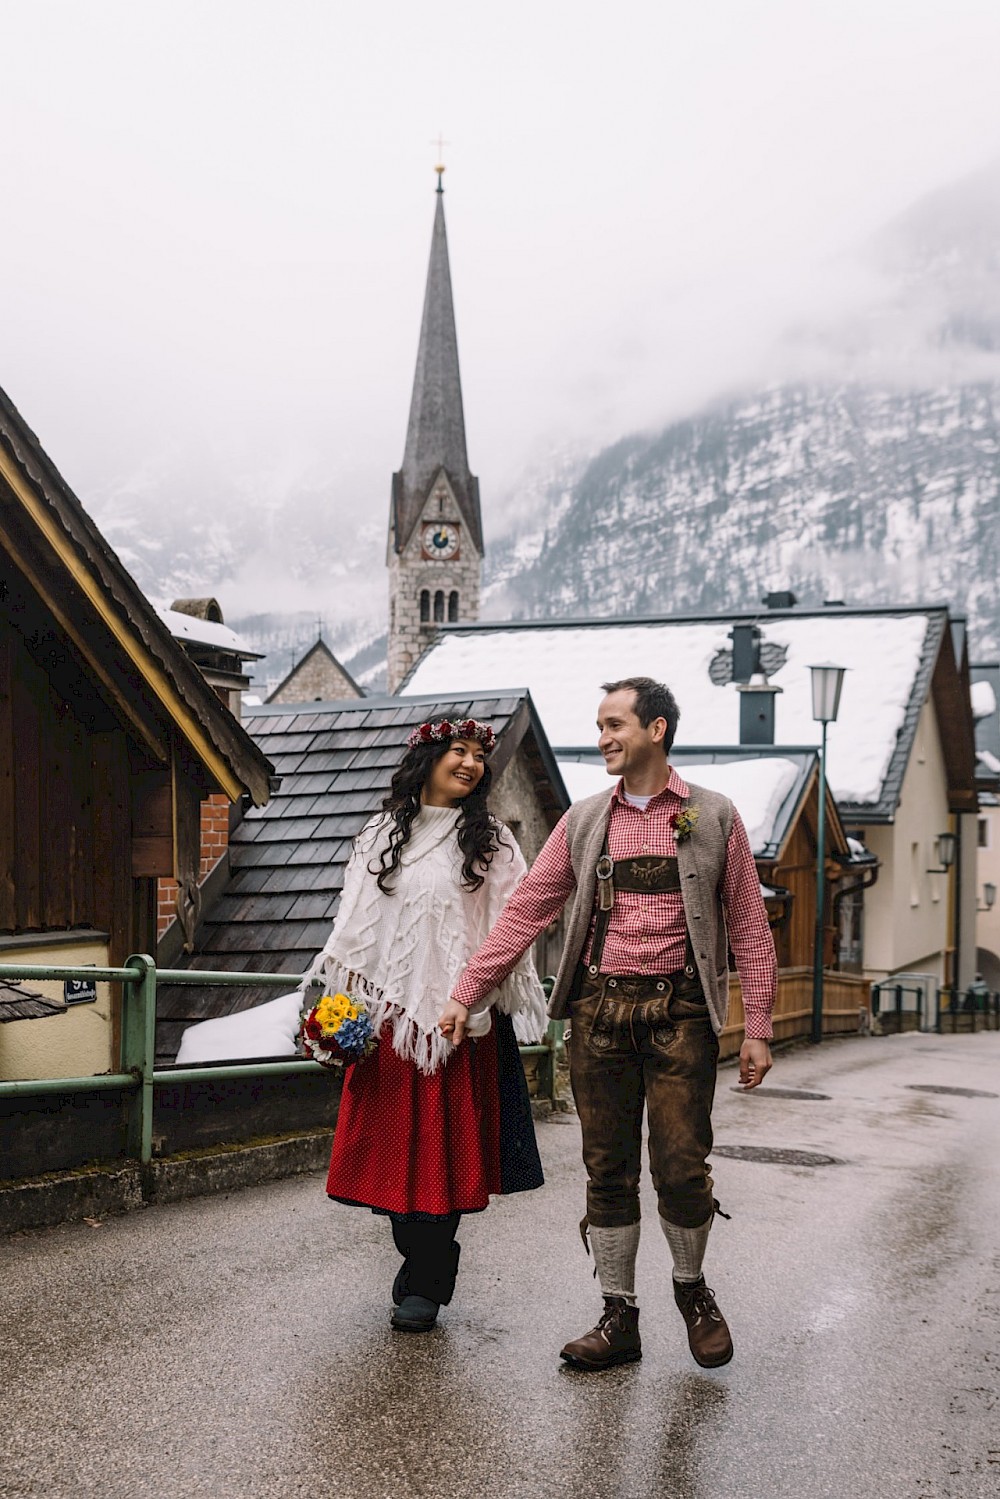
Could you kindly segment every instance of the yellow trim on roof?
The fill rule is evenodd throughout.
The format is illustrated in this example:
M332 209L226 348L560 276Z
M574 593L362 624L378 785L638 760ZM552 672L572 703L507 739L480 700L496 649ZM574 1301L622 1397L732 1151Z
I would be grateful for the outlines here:
M202 726L173 687L164 671L155 664L137 636L125 626L117 612L110 607L103 590L88 568L83 565L68 537L33 490L27 484L5 450L0 446L0 472L108 629L151 687L155 695L191 746L232 801L238 799L244 789L218 751L207 737Z

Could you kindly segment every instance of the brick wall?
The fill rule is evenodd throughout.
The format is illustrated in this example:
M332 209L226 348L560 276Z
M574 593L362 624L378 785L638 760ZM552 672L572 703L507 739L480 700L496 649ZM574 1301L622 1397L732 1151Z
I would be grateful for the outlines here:
M201 856L199 874L199 883L208 875L228 848L229 818L230 804L227 796L221 793L212 795L201 802ZM173 879L159 879L157 889L157 936L160 936L176 915L175 905L177 886Z

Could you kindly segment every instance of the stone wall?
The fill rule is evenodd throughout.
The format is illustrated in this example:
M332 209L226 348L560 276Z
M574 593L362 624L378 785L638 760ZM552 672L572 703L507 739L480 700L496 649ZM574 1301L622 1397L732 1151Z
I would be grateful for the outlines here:
M314 647L303 659L275 692L267 700L271 703L298 703L358 698L361 694L330 652L323 648Z

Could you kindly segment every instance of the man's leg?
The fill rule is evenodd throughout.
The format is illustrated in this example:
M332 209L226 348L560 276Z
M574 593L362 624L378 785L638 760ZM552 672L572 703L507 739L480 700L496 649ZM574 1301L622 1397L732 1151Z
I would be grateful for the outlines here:
M565 1345L561 1356L578 1366L595 1369L635 1360L641 1356L635 1290L635 1263L640 1231L639 1178L641 1166L642 1062L633 1049L628 1024L613 1023L593 1032L593 1023L601 1002L602 985L587 986L573 1008L568 1051L572 1089L582 1128L584 1162L588 1173L586 1225L605 1304L601 1320L588 1334ZM620 1010L619 1021L629 1012Z
M671 1030L657 1029L644 1046L651 1171L658 1198L660 1224L671 1251L675 1299L687 1325L691 1353L702 1367L715 1367L729 1361L733 1351L728 1329L701 1272L715 1207L707 1161L712 1145L711 1115L717 1070L718 1044L703 1004L696 1000L673 999L670 1006Z

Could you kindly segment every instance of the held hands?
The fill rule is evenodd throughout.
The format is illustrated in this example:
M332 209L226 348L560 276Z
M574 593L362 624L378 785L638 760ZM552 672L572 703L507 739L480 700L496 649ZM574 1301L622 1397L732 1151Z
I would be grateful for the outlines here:
M769 1044L764 1040L745 1039L740 1051L740 1085L746 1092L759 1086L772 1066L772 1059Z
M439 1018L438 1028L444 1038L450 1040L455 1047L462 1043L468 1022L469 1014L467 1007L456 1001L450 999L444 1007Z

